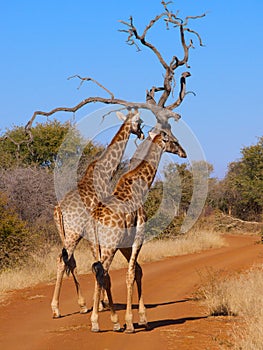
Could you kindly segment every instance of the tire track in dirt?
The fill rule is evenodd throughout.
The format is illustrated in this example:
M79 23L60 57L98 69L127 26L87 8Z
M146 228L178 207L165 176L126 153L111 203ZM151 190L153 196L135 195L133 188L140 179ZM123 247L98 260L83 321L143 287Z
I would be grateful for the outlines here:
M90 330L90 312L85 315L79 314L72 278L64 279L61 298L61 309L63 317L57 320L52 319L50 305L54 284L40 285L11 293L9 298L0 308L0 348L7 350L67 350L72 349L121 350L140 349L145 350L178 349L182 350L207 349L219 349L218 338L226 338L226 334L233 322L231 318L207 317L205 310L191 298L200 280L200 274L210 267L214 270L239 271L248 268L254 264L263 262L263 246L255 243L260 239L254 236L226 236L227 246L219 249L213 249L199 253L171 258L152 263L143 264L144 277L143 281L144 293L148 319L151 330L146 332L143 328L136 327L136 334L113 333L109 312L100 313L100 325L102 332L94 335ZM124 324L125 302L126 304L125 268L117 271L111 271L113 295L118 311L121 324ZM86 293L88 305L91 306L94 281L93 275L82 275L80 279L83 289ZM134 321L136 326L137 319L137 300L134 298Z

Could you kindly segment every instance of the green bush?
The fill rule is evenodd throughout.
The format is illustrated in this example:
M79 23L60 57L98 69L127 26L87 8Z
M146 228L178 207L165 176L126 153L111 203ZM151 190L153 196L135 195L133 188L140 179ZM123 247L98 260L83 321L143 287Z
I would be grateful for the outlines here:
M0 270L14 267L22 264L27 259L30 252L32 252L36 238L34 233L28 228L26 222L20 219L12 208L8 207L7 200L3 193L0 193Z

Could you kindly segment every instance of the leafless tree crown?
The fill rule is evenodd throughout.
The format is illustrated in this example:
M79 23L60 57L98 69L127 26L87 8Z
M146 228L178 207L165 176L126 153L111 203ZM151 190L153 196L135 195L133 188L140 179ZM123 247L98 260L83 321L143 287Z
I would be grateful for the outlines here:
M112 105L118 104L128 108L144 109L151 110L155 116L158 124L164 127L169 126L168 119L172 118L179 121L180 115L172 111L181 104L187 94L186 87L186 78L191 75L188 70L182 73L180 78L179 93L172 103L167 104L168 100L176 85L175 76L175 70L180 67L184 66L189 69L188 61L189 57L189 50L194 47L192 38L187 41L185 33L189 33L192 36L197 38L200 46L204 46L199 34L188 26L190 21L204 17L205 14L197 16L188 16L182 20L178 15L178 11L175 13L168 8L171 2L160 1L164 11L149 21L141 35L134 23L132 15L128 21L119 21L125 27L119 30L128 35L126 42L140 50L140 45L144 46L150 49L157 58L164 70L163 81L162 86L157 87L153 85L149 90L146 90L146 97L145 102L134 102L116 98L114 94L100 83L91 77L83 77L76 75L69 78L77 78L81 80L80 86L85 81L91 81L104 90L110 97L95 96L86 98L73 107L57 107L47 112L41 111L35 111L33 115L28 122L25 128L28 135L28 143L32 142L32 134L30 130L34 121L39 115L48 117L56 113L61 111L74 113L79 110L84 106L90 103L100 103ZM164 59L163 54L151 42L147 40L147 35L150 29L159 21L163 21L167 29L172 28L179 30L180 34L180 43L183 49L183 57L180 58L175 55L168 61ZM157 93L162 93L158 98L156 97ZM20 144L16 145L19 149Z

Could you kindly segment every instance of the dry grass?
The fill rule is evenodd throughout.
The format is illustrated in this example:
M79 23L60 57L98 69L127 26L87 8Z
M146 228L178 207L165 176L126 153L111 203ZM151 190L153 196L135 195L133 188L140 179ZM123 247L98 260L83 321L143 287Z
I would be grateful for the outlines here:
M43 255L34 254L30 257L28 265L21 267L22 268L11 269L4 271L0 274L0 293L15 289L20 289L31 286L35 285L41 282L49 282L55 276L56 266L56 261L58 253L58 249L52 248L50 251Z
M143 245L139 258L140 263L159 260L167 257L193 253L212 248L220 247L224 245L224 239L217 233L213 233L204 231L200 232L193 232L173 240L156 241L151 241ZM41 282L49 282L54 281L56 274L56 260L61 248L59 247L54 247L51 249L47 249L46 253L40 255L34 254L29 260L31 264L18 269L5 271L0 274L0 294L11 290L24 288L35 285ZM93 259L89 249L87 249L85 240L80 244L75 254L78 268L78 273L82 274L90 272ZM111 269L116 269L128 266L127 262L118 251L112 263Z
M139 262L148 262L153 261L160 260L167 257L183 255L195 253L205 250L213 248L218 248L223 246L226 244L224 240L220 234L215 232L202 230L203 231L192 231L185 235L178 236L175 240L167 240L151 241L145 244L142 248L139 258Z
M204 298L204 303L208 309L211 315L216 315L220 314L229 315L236 315L241 316L242 322L236 323L235 328L232 333L232 337L235 343L234 349L239 350L263 350L263 330L262 326L263 322L263 300L262 296L263 284L263 266L258 267L255 267L244 273L230 276L224 276L220 281L218 278L219 273L213 274L213 276L210 272L209 281L201 290L201 294Z

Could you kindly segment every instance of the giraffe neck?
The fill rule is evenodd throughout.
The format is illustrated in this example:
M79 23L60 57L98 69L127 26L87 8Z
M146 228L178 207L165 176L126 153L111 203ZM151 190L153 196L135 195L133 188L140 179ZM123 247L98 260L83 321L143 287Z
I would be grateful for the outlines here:
M138 165L134 168L122 176L117 185L113 194L116 197L120 200L124 201L141 202L147 193L155 177L160 160L163 152L163 148L159 145L158 140L160 139L156 138L153 140L149 140L143 144L146 144L146 150L143 159L141 159ZM138 159L136 159L136 163L138 163Z
M126 120L121 126L120 128L116 134L111 141L108 147L109 147L117 143L122 141L126 141L127 142L129 138L131 130L131 122L128 120Z
M135 169L147 155L149 151L149 149L152 144L152 140L149 135L142 143L140 143L131 159L130 160L129 166L129 170Z
M91 208L104 198L108 196L112 193L111 180L115 173L121 160L127 144L131 131L131 126L129 121L125 121L121 126L117 133L113 138L110 143L101 155L88 166L84 175L78 185L79 193L87 208Z

